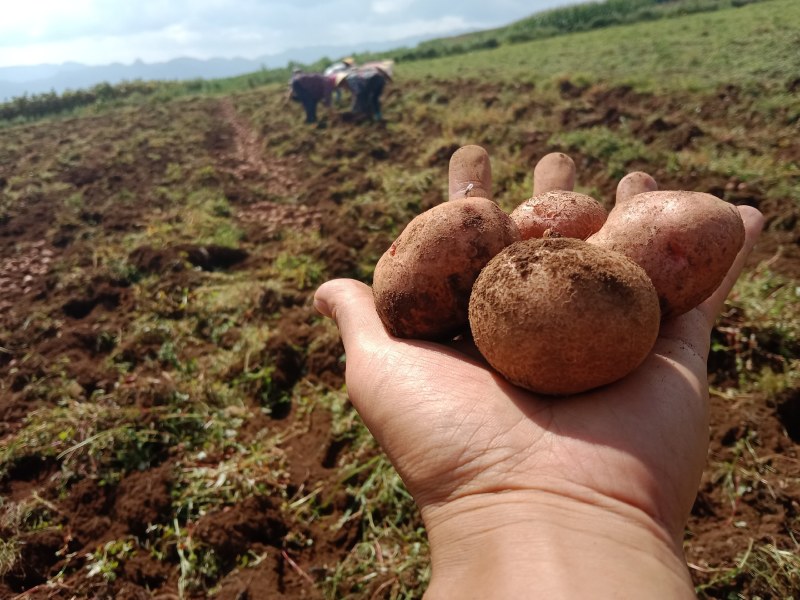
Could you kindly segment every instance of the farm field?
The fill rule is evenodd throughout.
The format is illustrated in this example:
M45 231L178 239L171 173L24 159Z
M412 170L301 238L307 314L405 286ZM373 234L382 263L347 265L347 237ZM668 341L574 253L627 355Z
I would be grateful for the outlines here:
M578 189L611 206L618 179L633 169L650 172L664 189L693 189L759 208L766 216L765 230L714 332L709 371L712 409L708 463L684 538L687 562L701 598L793 598L800 589L800 39L800 2L771 0L728 10L563 36L452 57L396 64L396 79L384 93L384 123L355 123L337 106L318 127L304 125L301 106L285 101L285 85L267 85L222 93L148 98L28 122L0 123L0 598L420 598L430 577L426 535L412 498L346 399L343 350L335 327L310 305L315 287L333 277L352 277L369 283L375 263L410 219L446 198L448 158L462 144L480 144L492 157L495 200L508 212L531 195L533 164L550 151L565 151L576 161Z

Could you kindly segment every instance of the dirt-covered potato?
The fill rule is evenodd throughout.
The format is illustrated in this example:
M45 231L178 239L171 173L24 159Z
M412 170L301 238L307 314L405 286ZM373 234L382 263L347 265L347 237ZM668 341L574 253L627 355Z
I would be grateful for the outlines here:
M660 318L657 295L644 270L622 255L577 239L563 238L523 240L506 248L490 261L475 282L469 304L469 320L475 344L493 368L514 384L539 393L561 395L577 393L614 382L631 372L643 361L654 345L659 330Z
M733 205L707 193L686 191L656 191L638 194L615 205L602 228L586 241L620 252L641 266L652 280L658 294L663 319L678 316L699 305L719 286L744 242L744 226L739 212Z
M553 190L533 197L520 204L510 215L519 228L522 239L539 238L547 236L565 237L585 239L600 229L607 218L607 211L600 203L590 196L573 191L561 190Z
M522 239L540 238L550 236L584 239L597 231L603 224L608 212L599 202L587 195L572 191L575 183L575 163L567 154L556 152L545 155L537 162L533 174L533 196L518 206L510 215L520 230Z
M437 340L451 338L466 328L468 302L473 283L481 270L491 258L505 247L519 239L519 233L513 221L493 201L483 198L456 199L438 205L414 218L376 264L373 280L373 292L378 312L384 325L391 334L398 337Z

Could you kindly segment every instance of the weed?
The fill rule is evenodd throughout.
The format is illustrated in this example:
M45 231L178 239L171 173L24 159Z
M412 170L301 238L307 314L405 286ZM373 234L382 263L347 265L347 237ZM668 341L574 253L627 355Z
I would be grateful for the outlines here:
M94 577L99 576L107 581L112 582L118 577L118 569L121 567L120 562L134 555L136 546L135 539L110 540L92 553L86 555L86 562L85 567L88 571L88 577Z
M395 469L377 446L375 441L342 393L328 393L323 398L324 405L328 405L333 415L332 430L337 437L349 439L350 444L340 471L341 483L351 500L349 509L343 513L335 527L340 528L353 521L358 522L362 536L344 560L339 562L333 571L328 573L323 586L329 597L354 598L362 597L369 590L376 595L376 588L390 589L392 598L414 597L418 589L424 589L430 576L428 542L416 507ZM307 520L321 498L313 491L303 502L296 501L293 506L299 518Z
M58 509L50 502L40 497L38 493L34 492L31 497L20 502L12 502L3 506L0 501L0 527L14 533L37 531L53 526L59 515Z
M178 183L184 179L184 166L180 164L174 162L170 162L166 167L163 181L165 183Z
M62 477L68 477L72 474L95 475L110 481L119 479L127 470L148 468L161 451L162 447L158 432L149 427L142 421L139 409L125 408L102 402L88 403L67 400L54 407L45 407L32 412L26 419L23 427L9 438L0 450L0 474L4 474L23 458L33 456L52 457L61 462Z
M180 575L178 582L178 594L181 599L187 597L187 593L193 592L205 588L208 581L212 581L218 578L220 570L220 563L213 550L196 543L188 532L182 530L176 518L173 524L173 530L175 549L178 555Z
M549 144L555 147L562 147L569 151L578 152L591 157L605 165L605 171L608 178L613 181L618 181L629 171L628 166L635 162L654 162L652 153L643 143L631 135L612 130L602 126L556 134L550 138Z
M277 498L285 494L286 478L283 456L270 450L252 446L242 451L240 455L214 466L200 464L184 466L174 491L174 503L177 515L188 522L194 520L217 508L232 504L254 494L276 492ZM201 458L206 454L198 454Z
M324 272L324 266L319 262L310 256L303 254L298 255L287 252L281 252L275 260L274 265L279 277L285 281L292 283L299 290L306 290L315 287L320 283Z
M789 549L782 549L773 544L766 544L757 548L746 563L746 567L751 577L772 593L781 598L789 598L800 589L800 544L796 543L794 547Z
M165 367L171 367L175 369L180 369L182 365L177 355L174 343L170 340L165 340L159 349L157 356L160 363Z
M726 454L724 460L712 460L712 482L722 488L730 503L732 519L736 513L742 497L760 488L766 488L771 496L776 496L765 476L774 470L769 459L761 459L756 452L756 446L758 442L757 433L749 429L740 437Z
M194 177L198 183L203 186L212 186L219 183L219 177L214 166L210 165L206 165L198 170L194 175Z
M796 384L798 373L796 357L800 348L800 290L794 282L771 272L768 268L762 267L739 279L728 300L729 309L723 316L717 332L723 335L726 341L715 347L715 351L721 350L734 357L742 387L777 391Z
M77 213L81 211L84 207L84 199L82 193L79 191L73 193L64 200L64 207L68 210L72 212Z
M18 542L13 539L0 539L0 578L4 577L15 565L20 555Z
M751 538L747 549L739 555L733 565L719 568L701 568L705 572L713 574L709 581L696 587L696 591L701 598L717 598L716 591L740 587L745 580L749 581L749 588L759 594L757 598L794 598L793 594L800 588L800 546L796 542L792 549L782 549L771 543L756 545L755 541ZM730 593L727 597L734 599L744 598L741 594Z
M107 261L105 266L111 280L119 283L123 285L128 285L136 283L142 278L142 273L132 264L125 259L112 258Z

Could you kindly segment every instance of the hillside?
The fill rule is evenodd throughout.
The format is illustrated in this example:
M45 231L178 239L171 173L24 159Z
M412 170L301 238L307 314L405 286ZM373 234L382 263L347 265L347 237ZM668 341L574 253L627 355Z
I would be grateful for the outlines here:
M5 125L0 146L0 598L420 598L430 577L428 544L421 520L404 486L348 401L344 381L344 354L336 327L313 310L310 297L321 282L340 276L370 281L376 261L412 217L446 198L448 158L461 144L482 144L491 155L495 198L507 212L530 196L532 165L548 151L566 151L578 165L578 188L610 206L618 179L631 170L649 171L664 189L694 189L762 210L767 228L714 331L709 369L711 409L710 453L683 545L700 598L789 598L800 588L800 218L800 57L796 50L800 5L794 0L772 0L737 8L518 43L474 53L397 64L397 76L384 95L384 123L358 123L336 106L319 127L304 125L301 108L285 100L285 83L229 81L212 90L132 94L124 103L105 102L68 115Z
M399 44L416 43L420 39L415 37L401 42L390 42L386 41L343 46L319 46L307 48L295 48L280 53L248 59L242 58L214 58L208 59L178 58L158 63L148 63L138 60L129 64L113 63L105 65L88 65L72 62L57 65L51 64L11 67L0 67L0 102L7 102L16 97L33 96L52 93L63 94L69 90L73 92L104 83L114 85L124 82L141 81L177 82L181 81L222 79L268 70L283 70L291 63L313 63L325 56L342 56L356 52L379 51L394 48Z

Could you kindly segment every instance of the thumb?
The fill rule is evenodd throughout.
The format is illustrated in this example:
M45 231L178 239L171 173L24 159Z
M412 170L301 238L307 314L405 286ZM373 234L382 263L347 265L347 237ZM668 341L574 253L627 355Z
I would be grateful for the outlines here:
M386 402L382 401L396 386L388 381L405 368L397 364L397 357L392 358L392 350L397 348L398 342L388 334L377 314L371 288L363 283L349 279L337 279L326 282L319 287L314 297L314 306L322 314L334 320L340 332L346 355L346 384L349 398L367 426L381 444L385 444L384 425L392 420L398 409L398 403L394 401Z
M365 284L351 279L336 279L327 282L320 286L314 295L314 306L321 314L334 320L339 330L348 358L354 358L354 354L374 348L379 344L384 344L391 340L376 311L371 288Z

